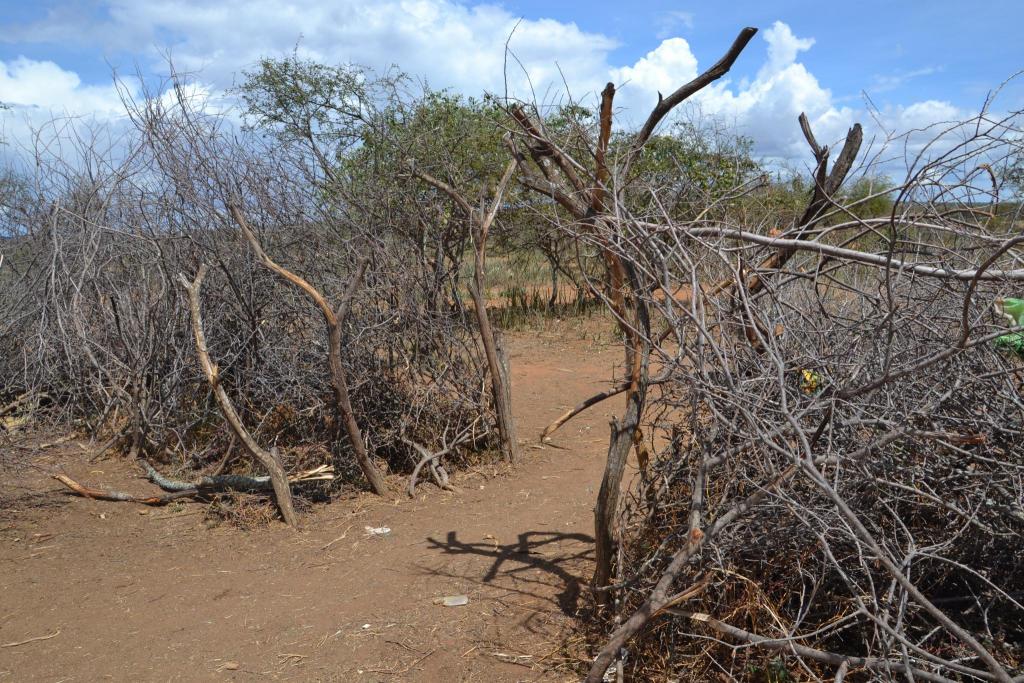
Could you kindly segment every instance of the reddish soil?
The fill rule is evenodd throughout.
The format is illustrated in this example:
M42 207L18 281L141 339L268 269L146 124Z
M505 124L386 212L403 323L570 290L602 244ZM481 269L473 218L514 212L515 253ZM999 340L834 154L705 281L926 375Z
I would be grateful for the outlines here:
M362 494L314 508L304 516L305 530L295 533L278 522L252 531L207 523L204 504L189 502L158 508L90 500L70 495L48 475L62 467L76 481L140 493L154 490L129 463L115 457L92 463L85 449L72 442L34 454L31 467L7 468L0 498L0 681L488 681L577 680L566 660L565 637L583 605L592 556L592 506L600 479L609 416L622 408L617 400L600 405L563 427L551 444L539 448L535 437L548 422L583 397L606 385L620 352L594 342L565 340L565 329L510 335L514 403L525 455L523 464L505 473L487 467L455 476L456 493L441 492L426 483L414 501L403 494L404 481L395 477L390 501ZM455 593L469 596L468 606L443 607L434 600ZM387 536L369 536L364 527L390 526Z

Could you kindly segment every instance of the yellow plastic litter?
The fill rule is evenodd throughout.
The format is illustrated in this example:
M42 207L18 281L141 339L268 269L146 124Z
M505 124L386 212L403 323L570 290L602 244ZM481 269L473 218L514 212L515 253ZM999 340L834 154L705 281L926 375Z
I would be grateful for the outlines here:
M814 394L821 386L823 379L821 375L813 370L803 369L801 372L801 377L800 388L803 393L808 394Z

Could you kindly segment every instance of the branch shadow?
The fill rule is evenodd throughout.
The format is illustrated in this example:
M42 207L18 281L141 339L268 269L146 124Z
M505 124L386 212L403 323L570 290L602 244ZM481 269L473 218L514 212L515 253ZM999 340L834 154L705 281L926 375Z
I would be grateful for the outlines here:
M500 579L507 577L519 581L532 582L529 578L517 576L531 570L538 570L552 576L561 586L555 600L560 610L569 617L577 614L582 582L567 568L593 557L593 538L587 534L538 531L528 531L519 534L515 542L503 545L492 542L465 542L458 540L456 531L449 531L444 541L429 537L425 539L431 549L438 550L447 555L476 555L494 559L491 565L480 581L484 584L501 584ZM540 548L564 541L573 541L583 544L584 548L578 551L568 551L554 556L541 554ZM514 586L502 585L506 589L540 598L546 597Z

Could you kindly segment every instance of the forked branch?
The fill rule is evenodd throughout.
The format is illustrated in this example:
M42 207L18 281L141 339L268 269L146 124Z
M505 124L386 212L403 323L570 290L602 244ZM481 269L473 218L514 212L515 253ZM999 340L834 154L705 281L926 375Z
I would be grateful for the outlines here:
M487 310L486 293L486 243L489 230L502 203L505 191L517 167L517 162L513 160L508 163L486 210L482 202L480 209L474 209L462 194L451 185L418 168L413 161L406 165L412 175L448 195L465 214L470 223L475 248L474 275L470 290L491 379L491 391L494 404L502 454L506 461L512 462L519 459L519 448L511 405L510 381L507 370L501 359L502 353L496 333L491 324Z
M632 142L627 160L627 167L631 165L634 158L644 147L658 125L675 107L729 72L736 60L757 32L758 28L746 27L739 34L723 57L710 68L689 82L681 86L667 97L662 98L659 94L659 101Z
M347 376L341 356L342 326L351 301L363 278L368 262L366 258L361 260L350 280L343 296L336 309L332 308L319 290L303 278L278 264L265 252L238 206L230 205L230 213L263 265L305 293L321 311L328 330L328 363L335 400L335 407L341 422L344 426L357 463L373 491L379 495L386 495L387 489L383 475L372 461L366 448L360 427L355 417L349 393Z

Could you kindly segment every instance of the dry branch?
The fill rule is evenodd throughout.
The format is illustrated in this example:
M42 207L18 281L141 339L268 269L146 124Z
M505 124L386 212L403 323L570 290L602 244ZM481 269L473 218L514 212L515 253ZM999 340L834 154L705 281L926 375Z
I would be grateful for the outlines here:
M577 415L589 408L607 399L623 393L629 389L632 383L628 381L620 384L612 388L595 394L585 399L575 406L561 415L545 427L540 436L540 441L542 442L563 425Z
M179 281L187 292L191 314L193 331L199 363L216 398L225 419L247 452L259 461L269 473L277 504L286 523L295 528L299 528L299 520L294 508L291 492L285 472L276 454L259 446L243 424L229 397L219 382L217 366L210 360L201 314L200 289L208 268L203 263L191 284L184 276L179 274Z
M909 666L903 661L870 657L849 656L808 647L788 638L774 639L758 635L713 618L708 614L671 609L671 613L705 625L719 633L730 637L742 643L746 643L771 650L792 653L841 668L853 666L883 673L911 674L913 678L940 683L954 683L953 679L918 668ZM988 672L975 669L968 672L973 676L985 680L1000 680Z
M30 638L24 640L8 643L0 644L0 648L8 648L15 647L34 642L37 642L51 639L57 636L61 633L60 628L51 634ZM0 255L0 263L2 263L2 255Z
M659 123L677 106L727 73L759 29L751 27L743 28L723 57L710 68L689 82L681 86L667 97L663 98L659 93L659 101L632 142L626 164L627 169L650 138Z
M232 204L229 211L264 266L304 292L320 309L328 330L328 364L334 390L336 407L339 418L344 426L357 463L374 492L380 495L386 495L387 487L383 476L371 459L364 442L362 432L355 418L349 393L348 382L341 356L342 328L350 302L364 275L368 262L364 257L361 261L335 311L321 293L306 280L279 265L266 254L239 208Z
M208 490L217 490L230 489L244 491L273 491L273 485L270 476L258 477L232 474L228 475L218 474L203 477L193 482L174 480L163 475L143 459L142 464L149 480L166 491L185 491L202 492ZM287 476L290 484L315 481L330 481L334 479L334 467L329 465L322 466Z
M195 489L187 489L156 496L139 496L112 490L98 489L87 487L62 474L57 474L52 477L57 480L76 493L84 497L92 499L117 502L131 502L154 506L160 506L179 499L196 495L199 492Z
M474 247L474 274L470 290L491 380L491 393L494 404L502 454L506 461L513 462L519 460L520 452L511 405L511 392L509 372L500 359L504 352L499 346L498 336L493 328L487 311L486 288L486 250L488 233L500 207L508 184L517 168L515 160L508 163L491 199L489 207L485 211L481 200L481 209L474 209L460 192L449 184L418 168L413 161L408 164L409 171L413 176L442 191L457 204L471 224Z

